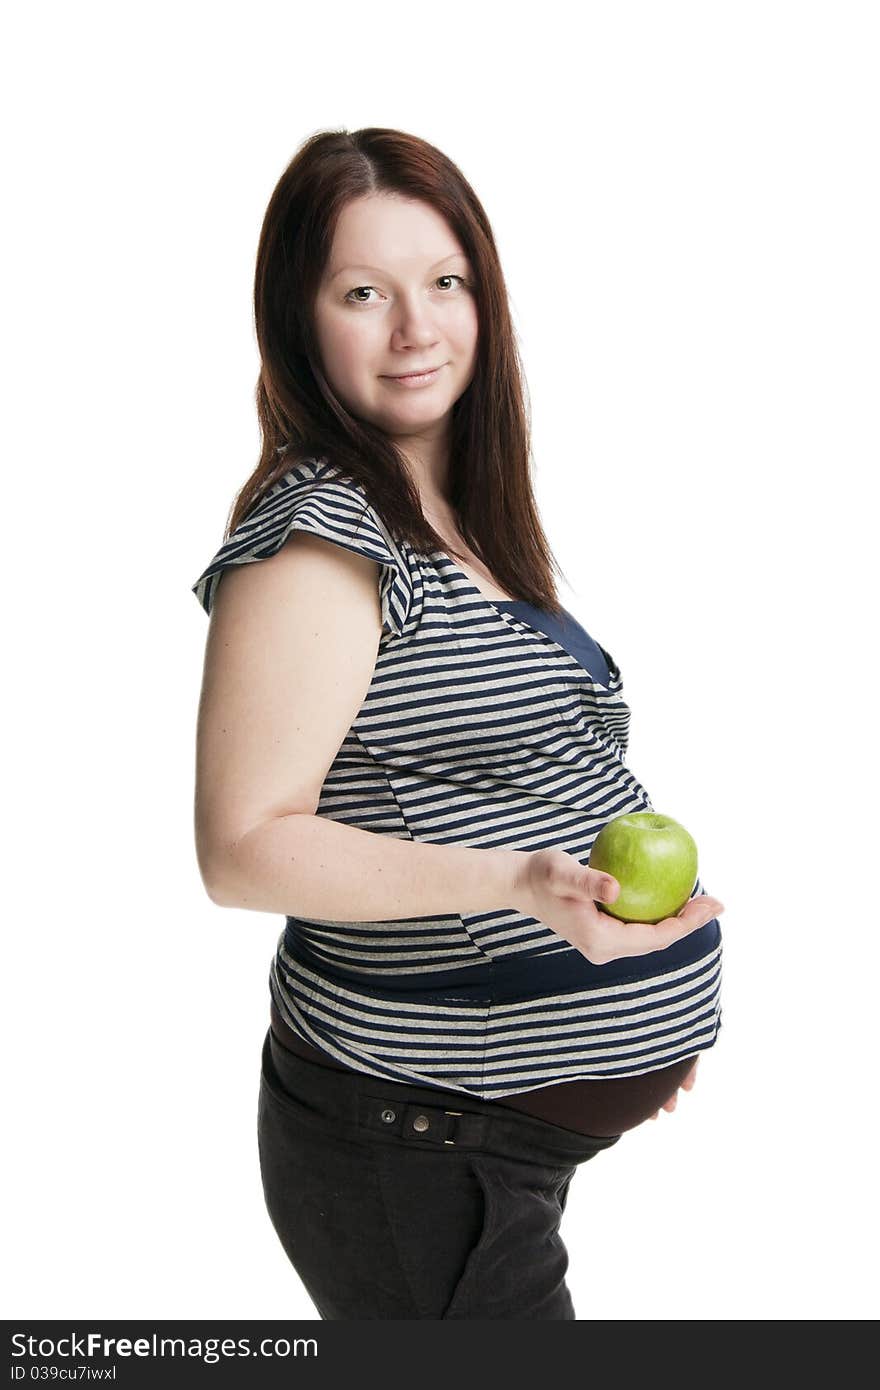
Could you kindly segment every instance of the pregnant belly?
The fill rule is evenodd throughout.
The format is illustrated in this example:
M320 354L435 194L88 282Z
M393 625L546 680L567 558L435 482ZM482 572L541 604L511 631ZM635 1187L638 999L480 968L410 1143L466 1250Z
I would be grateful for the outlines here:
M491 1104L529 1114L546 1122L587 1136L606 1137L620 1135L645 1121L675 1093L693 1065L696 1054L661 1069L635 1076L562 1082L520 1094L506 1096ZM270 1018L272 1030L284 1047L309 1061L344 1072L353 1070L306 1043L288 1028L271 1001Z
M495 1103L535 1116L547 1122L579 1133L600 1137L620 1135L645 1121L673 1096L690 1071L698 1053L666 1067L636 1076L601 1079L586 1079L559 1083L518 1095L507 1095Z

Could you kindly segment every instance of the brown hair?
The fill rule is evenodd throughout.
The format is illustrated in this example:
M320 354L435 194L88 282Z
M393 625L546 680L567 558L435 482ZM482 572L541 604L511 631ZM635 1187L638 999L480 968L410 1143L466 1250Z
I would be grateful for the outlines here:
M387 191L429 203L455 232L472 266L478 325L477 361L469 386L453 407L449 475L451 504L462 536L506 592L557 614L561 611L551 567L561 574L544 534L532 489L530 428L524 397L526 389L509 308L505 283L489 221L471 186L454 163L422 139L394 129L366 128L355 131L321 131L306 140L284 171L271 196L262 225L256 261L254 292L255 327L261 362L256 399L262 442L260 461L238 495L227 528L227 538L271 486L302 458L325 458L360 485L390 531L422 554L435 550L457 555L427 522L403 453L383 430L351 414L335 394L321 368L313 322L313 308L341 210L353 199Z

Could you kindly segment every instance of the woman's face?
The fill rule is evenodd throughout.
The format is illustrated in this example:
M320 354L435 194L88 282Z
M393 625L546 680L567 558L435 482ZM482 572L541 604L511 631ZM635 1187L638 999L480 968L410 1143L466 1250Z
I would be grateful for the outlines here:
M478 328L470 265L459 242L443 218L428 204L394 195L376 194L349 202L340 216L315 307L315 324L323 369L334 390L352 414L373 423L401 443L407 440L438 443L446 438L453 405L469 385L475 365ZM431 368L435 373L425 383L402 384L394 377Z

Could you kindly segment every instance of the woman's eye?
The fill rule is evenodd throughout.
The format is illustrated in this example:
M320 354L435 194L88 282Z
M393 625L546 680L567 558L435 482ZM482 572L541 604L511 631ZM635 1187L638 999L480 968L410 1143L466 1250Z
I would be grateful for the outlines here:
M370 290L374 288L370 286L359 286L361 287L356 287L349 291L345 296L345 300L353 302L362 303L369 302L363 299L355 300L351 300L351 295L352 296L358 294L363 290Z
M368 299L362 298L353 299L352 296L359 295L363 291L368 291L375 290L374 286L360 286L352 288L345 296L345 300L354 303L365 304L370 302ZM442 281L449 281L458 280L466 287L467 283L463 276L458 275L449 274L438 277L434 283L438 284Z

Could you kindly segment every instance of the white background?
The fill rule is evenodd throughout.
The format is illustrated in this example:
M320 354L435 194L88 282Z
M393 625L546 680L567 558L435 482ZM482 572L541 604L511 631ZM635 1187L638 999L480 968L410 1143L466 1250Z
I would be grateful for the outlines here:
M876 6L855 3L459 4L439 8L191 4L30 6L8 20L4 72L4 555L6 608L3 1044L6 1117L5 1316L40 1318L317 1318L263 1207L256 1141L259 1053L268 1022L268 971L283 918L215 907L198 877L193 830L195 725L207 620L190 588L219 545L232 499L258 458L251 284L259 229L271 190L300 143L318 129L403 128L441 147L473 184L497 236L529 383L541 517L569 583L561 599L619 661L633 718L628 762L661 809L696 835L704 887L725 902L723 1030L675 1112L646 1123L576 1174L562 1228L579 1319L839 1319L876 1317L877 827L875 478L878 464L878 47Z

